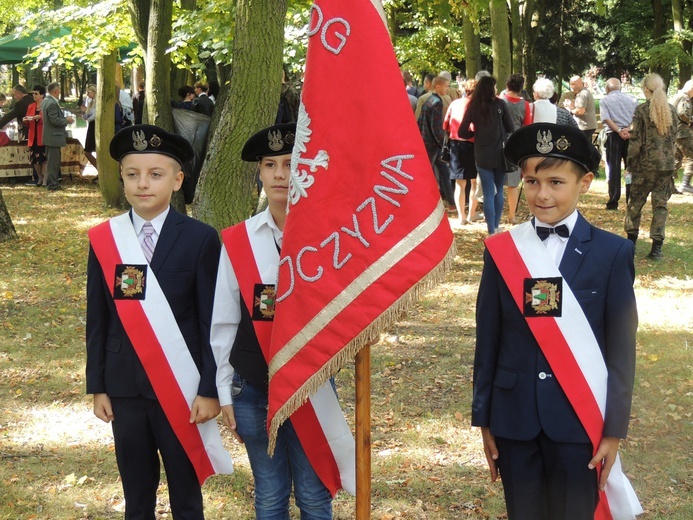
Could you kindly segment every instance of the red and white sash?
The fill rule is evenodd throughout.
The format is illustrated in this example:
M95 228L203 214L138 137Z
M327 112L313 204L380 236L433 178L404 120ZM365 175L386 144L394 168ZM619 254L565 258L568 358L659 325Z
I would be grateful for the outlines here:
M145 370L165 414L194 467L201 485L212 474L232 474L233 464L229 453L224 449L216 420L211 420L203 424L190 424L189 419L192 404L197 395L200 379L199 372L192 358L167 300L152 270L148 269L146 275L146 298L142 300L115 299L115 305L121 322ZM116 265L126 263L141 265L147 264L129 214L125 213L89 230L89 238L112 296L115 282Z
M586 431L596 452L603 435L604 416L606 404L608 372L600 349L586 316L564 278L562 286L562 317L527 318L528 325ZM546 253L546 248L538 237L531 222L527 222L505 233L489 238L486 242L486 246L521 312L523 311L524 278L562 277L559 269ZM605 492L600 493L600 500L594 515L596 520L630 520L643 512L634 490L622 470L618 455L607 480Z
M322 482L334 497L340 488L355 495L355 446L354 439L342 412L335 393L329 381L323 385L299 408L293 414L290 419L308 459ZM248 233L247 221L222 231L222 239L238 280L242 299L252 317L255 283L276 284L276 279L279 256L274 243L264 240L255 233ZM268 361L273 322L253 320L254 330L266 361ZM259 272L257 258L272 258L276 255L276 263L271 272L263 272L264 276Z

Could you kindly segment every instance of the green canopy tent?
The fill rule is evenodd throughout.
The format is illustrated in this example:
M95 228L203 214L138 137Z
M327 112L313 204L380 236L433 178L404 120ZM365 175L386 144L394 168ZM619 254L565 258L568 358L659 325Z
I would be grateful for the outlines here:
M52 31L49 35L43 36L37 31L28 36L22 37L13 34L0 38L0 64L17 64L23 62L26 54L33 48L45 41L51 40L56 37L63 36L71 32L67 29L60 29L56 31Z

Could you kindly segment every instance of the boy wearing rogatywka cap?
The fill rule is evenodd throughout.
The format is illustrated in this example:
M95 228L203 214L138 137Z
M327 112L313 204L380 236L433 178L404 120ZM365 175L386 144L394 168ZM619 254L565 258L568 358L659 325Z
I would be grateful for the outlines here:
M633 387L637 317L634 286L633 243L589 224L577 209L579 197L589 189L600 159L596 150L577 128L539 122L520 129L511 136L505 148L506 157L522 169L526 201L534 218L510 231L487 238L483 272L477 300L477 327L472 424L481 428L484 448L492 479L502 478L509 519L545 520L611 518L633 518L641 509L621 469L618 454L619 441L627 435Z
M217 364L217 384L223 419L238 440L245 445L252 470L255 486L255 510L257 519L288 519L292 488L303 519L328 520L332 518L332 499L335 468L354 463L353 438L339 406L335 392L329 382L320 389L279 428L273 457L268 456L267 408L268 404L268 357L274 317L277 278L289 197L292 153L296 136L296 123L285 123L259 130L247 140L241 154L243 160L257 163L261 182L268 201L266 210L237 225L222 231L222 247L211 328L211 343ZM330 450L333 445L349 446L353 449ZM331 442L319 443L322 434Z
M172 515L175 519L203 520L201 484L210 473L231 473L231 459L223 448L214 417L220 412L215 383L216 368L209 342L209 331L220 245L216 231L210 226L178 213L170 205L172 194L180 188L183 180L182 165L193 157L192 146L183 138L152 125L135 125L120 131L111 141L110 154L118 161L125 194L132 210L91 229L87 284L87 393L94 395L94 412L97 417L112 424L116 457L124 491L126 519L154 520L157 493L160 477L159 453L166 471Z

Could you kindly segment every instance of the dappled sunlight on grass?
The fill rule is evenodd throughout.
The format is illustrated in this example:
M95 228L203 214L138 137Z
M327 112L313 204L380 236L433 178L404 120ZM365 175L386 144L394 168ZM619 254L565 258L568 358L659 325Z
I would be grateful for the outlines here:
M6 449L19 448L30 446L46 446L50 445L61 446L86 446L92 443L112 444L112 437L111 426L101 421L94 416L90 406L85 403L66 405L62 403L54 403L44 406L20 407L13 409L12 414L14 421L2 425L3 439Z

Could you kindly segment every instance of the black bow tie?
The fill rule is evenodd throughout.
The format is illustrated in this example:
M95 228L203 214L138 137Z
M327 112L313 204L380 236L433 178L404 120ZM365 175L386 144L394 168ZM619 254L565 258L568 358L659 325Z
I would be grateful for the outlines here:
M554 233L563 238L568 238L570 234L568 227L564 224L554 227L536 226L536 232L539 237L542 241L546 240L552 233Z

